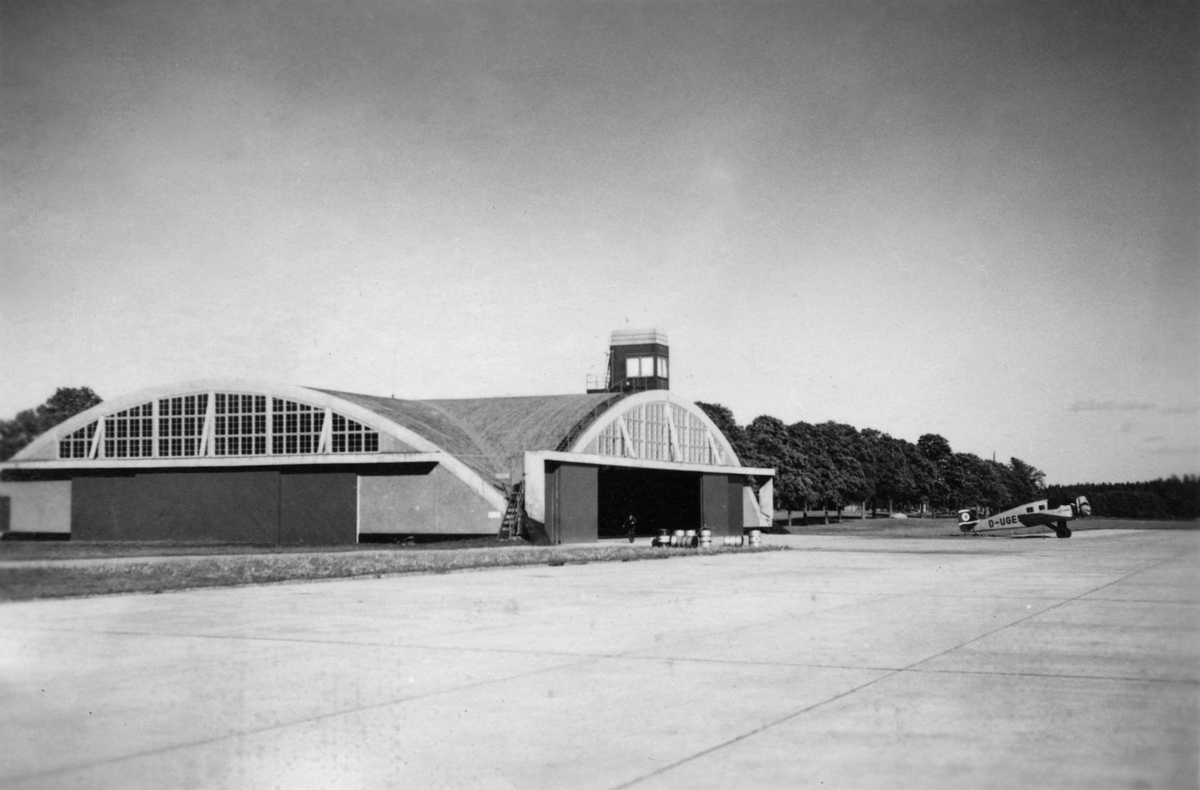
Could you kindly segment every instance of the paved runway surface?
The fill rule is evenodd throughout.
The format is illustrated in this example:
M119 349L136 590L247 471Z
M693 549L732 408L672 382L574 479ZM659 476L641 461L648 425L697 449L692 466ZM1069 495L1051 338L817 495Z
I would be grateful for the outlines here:
M201 788L514 787L523 788L1190 788L1197 788L1200 670L1200 532L1081 532L1071 539L884 540L831 537L781 538L796 550L761 554L501 570L0 605L0 787Z

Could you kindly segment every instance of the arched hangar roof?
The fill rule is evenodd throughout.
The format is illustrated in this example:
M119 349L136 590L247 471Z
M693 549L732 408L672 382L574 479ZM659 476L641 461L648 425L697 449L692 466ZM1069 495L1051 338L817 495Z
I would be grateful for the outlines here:
M509 470L508 461L528 450L568 449L563 444L577 427L587 425L597 412L602 412L621 397L613 394L592 394L464 399L408 400L334 391L323 392L360 406L414 431L489 478Z
M500 488L499 479L525 451L552 450L662 461L741 466L728 440L696 405L660 389L628 396L610 393L463 399L409 400L238 379L211 379L150 388L101 403L43 434L13 458L13 462L70 460L72 464L98 460L144 464L152 460L186 461L200 456L234 463L247 456L290 456L295 460L313 455L367 453L442 453L450 470L476 488Z

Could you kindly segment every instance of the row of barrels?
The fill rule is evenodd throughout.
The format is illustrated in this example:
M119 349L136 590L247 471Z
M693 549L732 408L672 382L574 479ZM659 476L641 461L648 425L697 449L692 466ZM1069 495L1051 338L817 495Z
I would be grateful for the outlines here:
M662 547L681 548L711 548L713 544L713 537L711 529L689 530L671 530L661 529L651 545ZM745 535L723 536L721 545L728 547L738 547L745 546L756 547L761 545L761 531L757 529L750 529Z

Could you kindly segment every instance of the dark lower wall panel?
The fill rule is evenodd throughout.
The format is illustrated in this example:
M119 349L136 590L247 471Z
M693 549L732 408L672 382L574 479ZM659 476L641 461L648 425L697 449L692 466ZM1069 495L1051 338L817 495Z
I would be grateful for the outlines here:
M285 469L279 473L279 542L286 544L310 544L353 543L357 542L357 485L358 475L354 472L292 472Z
M742 478L730 475L728 485L729 503L728 507L729 521L729 535L742 535L745 526L744 501L744 492L745 486Z
M715 474L701 474L701 518L702 526L712 531L714 536L722 536L731 534L730 529L729 506L729 484L727 475Z
M566 464L548 468L546 477L547 505L547 531L552 542L564 544L594 542L599 539L598 526L598 467Z
M117 476L96 475L76 478L72 483L71 534L76 540L156 540L273 543L279 540L280 475L278 471L239 470L172 472Z

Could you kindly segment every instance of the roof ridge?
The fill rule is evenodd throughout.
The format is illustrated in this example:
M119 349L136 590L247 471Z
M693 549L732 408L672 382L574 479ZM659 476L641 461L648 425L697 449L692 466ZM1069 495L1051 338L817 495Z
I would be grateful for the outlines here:
M464 423L457 417L438 406L433 401L415 400L413 402L422 404L444 416L457 426L473 441L489 455L486 456L494 461L503 461L498 451L491 443L486 441L469 426Z
M337 396L348 396L384 402L393 402L403 404L417 404L434 412L458 429L463 435L477 446L482 453L480 457L487 461L486 466L491 468L493 476L496 472L504 471L498 461L503 459L492 444L486 441L475 431L454 415L426 400L407 399L342 391L319 390ZM488 479L489 484L495 484L495 479ZM420 434L419 430L415 431Z

